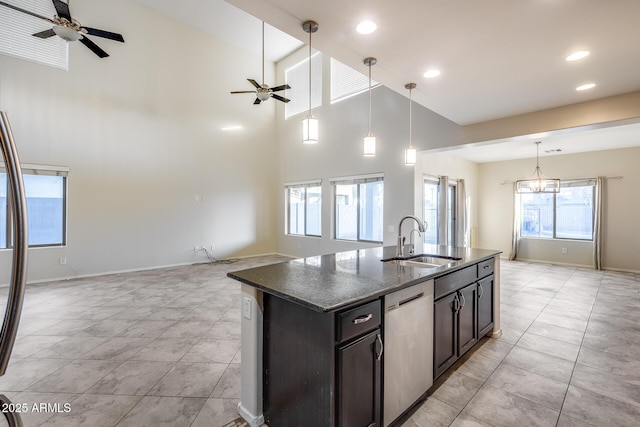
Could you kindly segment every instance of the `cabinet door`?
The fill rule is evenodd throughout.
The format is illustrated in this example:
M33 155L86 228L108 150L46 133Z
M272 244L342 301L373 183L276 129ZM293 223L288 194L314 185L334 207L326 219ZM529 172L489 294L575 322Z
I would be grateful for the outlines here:
M461 303L458 313L458 357L461 356L478 342L477 313L477 284L475 283L458 291L458 295Z
M494 323L493 324L494 304L493 293L494 275L491 275L478 282L478 321L479 339L492 330Z
M381 387L381 361L377 359L382 350L380 333L378 329L351 343L338 348L338 389L339 393L338 400L338 425L364 427L380 425L381 405L380 391Z
M456 314L459 303L457 292L439 300L434 303L434 379L436 378L452 365L457 358L456 330L457 324Z

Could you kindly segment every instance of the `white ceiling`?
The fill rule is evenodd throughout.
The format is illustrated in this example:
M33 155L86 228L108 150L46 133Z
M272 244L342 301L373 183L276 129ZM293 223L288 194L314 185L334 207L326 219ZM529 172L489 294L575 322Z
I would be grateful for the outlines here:
M412 94L417 102L459 124L464 125L640 90L640 24L640 1L633 0L336 0L227 0L232 4L305 41L307 36L301 28L302 22L311 18L319 23L319 31L313 35L313 46L357 70L367 71L361 60L373 55L379 60L373 71L376 80L399 93L406 94L405 83L412 82L419 84ZM355 28L362 19L370 19L378 23L378 31L366 37L355 32ZM569 64L564 58L571 52L584 49L592 51L589 58ZM442 76L428 80L421 76L431 66L442 70ZM598 85L592 91L576 92L576 87L591 80Z
M530 135L502 140L485 142L451 149L450 154L478 163L530 158L536 157L535 141L542 141L539 147L540 157L562 155L640 146L640 123L630 123L622 125L595 129L572 130L565 132L559 132Z
M378 0L259 0L133 0L246 50L260 54L260 20L267 21L265 55L268 61L277 61L304 44L309 36L300 28L303 21L313 19L319 23L319 31L313 34L313 47L364 73L368 70L361 60L372 55L379 60L373 70L373 78L406 97L405 83L416 82L413 99L427 108L461 125L476 123L640 90L640 26L637 19L640 14L640 0ZM640 145L640 126L630 125L626 127L582 131L572 134L534 136L548 147L554 145L564 149L560 154ZM481 162L536 156L531 137L505 141L497 141L456 151L455 155ZM379 30L368 36L357 34L354 26L363 19L375 20ZM571 51L590 50L592 55L580 61L569 63L564 59ZM442 76L427 80L421 75L431 67L441 69ZM590 91L578 92L574 89L585 82L594 82L597 86ZM510 143L509 149L500 149L503 143Z
M196 28L230 44L261 56L261 20L229 4L223 0L132 0L192 27ZM305 44L301 41L267 24L265 26L265 60L272 62L276 62Z

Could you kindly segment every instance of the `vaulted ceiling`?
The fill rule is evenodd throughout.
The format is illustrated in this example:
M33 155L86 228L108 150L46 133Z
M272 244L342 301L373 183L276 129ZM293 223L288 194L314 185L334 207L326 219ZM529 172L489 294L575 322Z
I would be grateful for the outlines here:
M266 39L267 58L276 61L304 44L309 36L300 28L303 21L313 19L319 23L319 31L313 35L313 47L364 73L368 72L362 58L373 56L379 60L373 71L375 80L405 96L405 83L417 82L413 100L462 126L640 90L640 25L636 22L640 12L640 0L457 0L453 1L437 0L263 0L259 1L239 0L134 0L247 49L257 51L260 47L260 19L269 23ZM356 24L365 19L377 22L377 31L368 35L356 33ZM564 59L577 50L589 50L590 56L570 63ZM429 80L422 73L433 68L441 70L440 76ZM577 92L576 87L586 83L595 83L595 88ZM626 130L633 135L634 127Z

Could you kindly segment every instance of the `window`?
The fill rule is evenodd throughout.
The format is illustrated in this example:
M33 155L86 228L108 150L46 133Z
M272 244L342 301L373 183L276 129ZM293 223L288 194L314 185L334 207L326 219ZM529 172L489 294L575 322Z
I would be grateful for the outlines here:
M443 181L435 178L425 178L423 182L423 219L427 222L428 226L424 236L424 243L433 244L443 244L454 245L455 240L456 206L456 181L445 180L448 191L444 195L439 191ZM445 221L446 227L446 232L440 232L441 225L441 221Z
M437 225L439 220L439 186L437 181L427 180L425 178L423 188L423 220L427 222L428 226L424 235L424 242L431 244L438 244L438 229Z
M344 64L332 58L331 59L331 103L340 101L368 90L369 83L368 76L363 74ZM372 87L379 86L378 82L372 80Z
M594 196L595 180L576 180L574 181L561 181L559 193L540 193L520 194L521 218L521 236L554 239L593 240Z
M383 218L384 186L382 174L368 176L331 180L334 186L335 226L335 238L345 240L383 242Z
M12 56L37 62L66 70L68 69L68 44L59 37L51 37L47 39L42 39L32 36L32 34L51 28L52 25L40 19L6 7L0 7L0 52ZM11 0L11 4L46 17L53 17L56 12L50 0Z
M66 199L67 169L39 166L23 165L22 169L27 205L29 247L44 246L60 246L66 244ZM12 246L12 233L7 194L9 193L6 172L0 168L0 201L2 205L0 209L0 248L8 248Z
M287 96L291 101L285 104L285 119L297 114L308 111L309 107L309 59L308 57L299 63L285 70L285 82L292 88L287 90ZM318 52L311 57L311 76L312 80L311 85L311 105L313 109L322 105L322 55Z
M303 183L295 183L285 185L286 195L286 234L321 237L321 207L322 203L321 190L321 181L310 181Z

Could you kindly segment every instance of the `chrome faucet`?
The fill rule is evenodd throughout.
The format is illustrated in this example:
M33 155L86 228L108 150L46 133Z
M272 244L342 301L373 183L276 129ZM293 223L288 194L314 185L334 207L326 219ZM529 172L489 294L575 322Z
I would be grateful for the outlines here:
M399 223L398 228L397 248L396 253L396 257L403 257L403 247L402 226L403 222L407 219L412 219L416 221L418 225L418 230L421 232L425 232L426 230L424 223L420 219L415 216L411 215L407 215L402 218Z
M417 233L419 237L422 235L420 231L417 229L412 229L410 233L410 247L409 254L410 256L414 255L415 249L414 236L414 232L418 232Z

